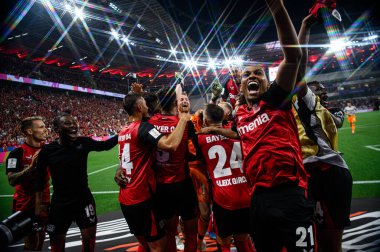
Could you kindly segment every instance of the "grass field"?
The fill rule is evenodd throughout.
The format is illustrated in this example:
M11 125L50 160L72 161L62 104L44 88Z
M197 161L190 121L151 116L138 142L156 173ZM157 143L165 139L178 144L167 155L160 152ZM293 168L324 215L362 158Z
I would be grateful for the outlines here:
M339 143L340 151L344 153L344 157L350 168L354 180L353 193L353 198L368 198L375 197L380 198L380 111L375 112L361 113L357 115L357 129L355 135L351 135L351 130L346 121L344 125L339 131ZM118 188L113 179L117 162L117 147L108 152L90 153L88 165L89 184L96 200L98 214L119 210L118 195ZM0 220L11 214L11 208L13 188L9 186L5 172L4 165L0 165L0 205Z

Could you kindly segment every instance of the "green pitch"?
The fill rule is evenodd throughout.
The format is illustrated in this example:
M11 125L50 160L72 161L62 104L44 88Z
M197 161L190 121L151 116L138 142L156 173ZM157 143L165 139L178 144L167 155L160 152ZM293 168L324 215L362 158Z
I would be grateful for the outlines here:
M350 168L354 180L353 193L354 198L380 197L380 111L375 112L361 113L357 115L356 132L353 136L349 126L346 121L344 125L339 131L339 143L340 151L344 153L344 157ZM118 162L117 155L118 148L117 147L107 152L91 153L89 157L88 168L88 178L90 188L94 194L98 214L119 210L118 195L118 188L113 179ZM9 186L5 174L4 165L0 165L0 171L2 175L0 175L0 221L11 214L11 208L12 200L13 188Z

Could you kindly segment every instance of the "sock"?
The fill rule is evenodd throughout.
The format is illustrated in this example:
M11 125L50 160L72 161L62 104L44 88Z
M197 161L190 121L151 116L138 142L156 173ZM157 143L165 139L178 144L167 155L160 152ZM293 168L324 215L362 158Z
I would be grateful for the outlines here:
M91 238L84 240L82 238L82 252L94 252L95 250L95 242L96 238L94 237L92 238Z

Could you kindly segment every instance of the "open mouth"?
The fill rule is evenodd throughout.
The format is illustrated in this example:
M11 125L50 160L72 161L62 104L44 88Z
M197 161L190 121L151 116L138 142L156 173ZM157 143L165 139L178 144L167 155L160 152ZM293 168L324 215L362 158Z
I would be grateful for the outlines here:
M257 91L259 90L259 86L258 82L254 81L249 81L247 87L248 91Z
M76 136L78 131L77 129L73 129L69 131L69 135L74 136Z

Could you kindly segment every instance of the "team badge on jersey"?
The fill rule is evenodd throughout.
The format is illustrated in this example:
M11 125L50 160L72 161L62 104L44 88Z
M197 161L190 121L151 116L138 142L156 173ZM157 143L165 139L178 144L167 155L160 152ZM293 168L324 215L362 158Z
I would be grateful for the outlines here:
M17 159L15 158L10 158L9 157L8 162L7 168L10 169L15 169L17 166Z
M150 130L149 133L150 135L156 139L157 138L162 134L155 128L154 128Z

